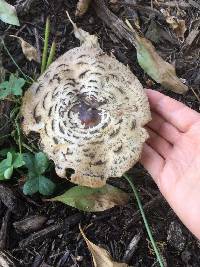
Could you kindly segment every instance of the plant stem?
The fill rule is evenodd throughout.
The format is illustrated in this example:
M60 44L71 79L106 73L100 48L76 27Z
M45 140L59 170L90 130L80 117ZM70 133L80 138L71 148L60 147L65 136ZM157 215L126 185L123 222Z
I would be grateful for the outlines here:
M158 261L160 266L160 267L164 267L164 265L162 257L160 254L155 241L154 240L153 236L146 218L142 205L140 200L139 195L130 177L126 174L123 174L124 178L128 181L134 193L137 203L143 219L144 223L146 229L150 240Z
M22 146L21 137L21 133L20 128L18 123L19 113L18 113L15 119L15 123L18 137L18 143L20 155L22 152Z
M33 81L34 83L34 80L23 72L22 70L16 62L15 60L10 53L4 42L4 40L1 40L1 41L6 52L10 58L13 62L15 66L16 66L19 71L23 76L26 80L27 83L32 84ZM28 79L32 82L27 81Z
M45 35L44 44L42 58L41 73L41 74L45 71L47 62L47 58L48 46L49 39L50 29L50 20L48 16L47 18L45 28Z
M55 41L53 41L51 47L49 55L46 66L46 70L52 62L55 55L56 48L56 44Z

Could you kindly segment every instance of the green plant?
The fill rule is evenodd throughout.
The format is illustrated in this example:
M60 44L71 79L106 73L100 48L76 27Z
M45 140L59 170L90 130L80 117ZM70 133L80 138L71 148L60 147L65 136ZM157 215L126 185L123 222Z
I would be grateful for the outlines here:
M21 96L23 91L22 90L23 86L24 86L26 81L22 78L19 78L17 77L13 74L11 74L9 78L9 81L5 81L1 83L0 84L0 99L3 99L10 95Z
M148 234L150 240L154 251L156 255L158 263L159 263L160 267L164 267L164 265L162 257L157 247L156 243L154 239L150 228L144 212L140 198L138 193L130 177L126 174L124 174L123 177L127 180L131 187L134 193L139 209L143 219L144 224Z
M27 167L28 171L27 179L24 185L23 189L23 193L26 195L33 195L33 194L38 192L43 195L48 195L52 194L55 188L55 184L49 179L45 176L44 175L44 174L49 166L49 161L47 157L44 153L40 152L33 154L29 153L25 153L23 154L23 158L25 162L25 166Z
M45 33L44 44L42 58L41 70L41 74L45 71L52 62L55 55L56 45L55 41L53 41L51 47L50 52L48 57L47 59L48 47L49 40L50 28L50 23L49 16L46 21L45 29Z
M2 44L5 51L13 63L21 74L26 80L26 81L28 84L32 84L33 81L34 83L34 79L33 79L24 73L15 60L9 51L3 39L1 39L1 44Z
M13 170L19 168L25 164L22 154L18 153L15 152L11 150L12 151L7 152L7 156L6 159L2 160L0 163L0 180L5 180L10 179L13 173Z

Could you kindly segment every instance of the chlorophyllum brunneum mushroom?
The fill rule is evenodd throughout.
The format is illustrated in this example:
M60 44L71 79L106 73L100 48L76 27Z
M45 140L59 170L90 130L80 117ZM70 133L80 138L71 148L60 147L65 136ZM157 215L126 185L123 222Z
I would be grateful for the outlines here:
M134 74L130 71L129 67L122 64L113 56L106 55L100 47L96 36L90 34L77 27L73 23L75 36L81 41L81 46L70 50L56 60L25 93L21 111L23 118L22 127L25 134L27 135L31 132L39 133L40 137L40 144L42 149L55 164L55 170L59 177L67 178L66 170L70 168L75 171L70 178L71 182L82 185L92 187L100 187L104 185L109 177L119 177L133 166L139 159L142 150L143 144L149 136L144 126L151 120L150 110L148 100L144 90L141 84Z

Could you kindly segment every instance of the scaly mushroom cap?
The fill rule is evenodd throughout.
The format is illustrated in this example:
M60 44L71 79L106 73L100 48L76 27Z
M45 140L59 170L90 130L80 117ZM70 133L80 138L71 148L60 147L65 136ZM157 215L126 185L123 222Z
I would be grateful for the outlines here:
M21 112L24 118L22 124L23 130L27 135L31 132L36 132L40 134L41 143L41 147L46 154L54 161L58 176L62 177L66 177L66 170L69 168L75 171L70 178L72 182L83 185L93 187L100 187L104 185L108 177L119 177L136 163L139 159L143 144L148 137L147 131L142 127L151 119L148 101L142 86L138 80L132 73L129 68L120 63L113 57L109 56L102 51L98 44L96 37L88 35L83 44L83 45L67 52L56 60L38 80L26 92L23 98L23 103Z

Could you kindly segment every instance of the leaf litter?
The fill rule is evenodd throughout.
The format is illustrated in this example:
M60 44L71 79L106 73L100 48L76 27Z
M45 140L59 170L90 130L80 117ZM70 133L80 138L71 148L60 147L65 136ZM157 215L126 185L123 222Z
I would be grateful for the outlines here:
M61 256L54 257L55 251L52 250L52 252L40 251L44 254L40 254L48 259L48 263L51 264L52 260L52 254L50 253L53 253L54 260L58 262L58 259L62 258L62 254ZM147 259L147 255L144 256L140 251L140 247L139 250L135 256L133 256L133 261L130 262L134 262L134 261L136 257L140 260L142 261ZM38 257L33 254L32 254L30 258L25 248L22 252L23 254L23 258L27 257L28 258L32 261ZM175 257L174 256L174 250L171 255L170 253L172 252L169 249L167 252L169 256L170 254L172 259L169 260L175 260L173 259L176 258L180 265L181 267L181 261L180 257ZM96 235L96 231L102 231L102 227L96 227L94 231L94 232ZM59 246L59 244L57 236L56 236L53 242L55 242L56 245ZM68 235L68 239L67 242L69 243L71 242L70 246L73 242L70 239L70 235ZM149 266L150 265L154 264L151 262L150 264L150 258L148 261ZM76 248L75 244L72 244L74 250L76 249ZM194 105L194 101L191 100L191 105ZM37 246L33 246L35 250L36 248L36 251L38 247ZM100 241L98 242L102 242L101 236L99 239ZM13 254L19 256L17 254L15 251ZM88 260L87 258L89 257L85 257L86 262ZM73 252L70 247L70 253ZM46 242L50 242L48 238ZM89 262L87 266L91 266ZM194 259L195 263L194 264L196 263L195 256ZM120 220L122 216L120 216L119 219L120 222ZM134 212L134 210L131 210L131 212ZM181 72L183 71L180 72L181 74L185 71ZM47 214L52 218L51 215ZM182 99L182 96L179 98ZM57 205L54 206L57 208ZM53 219L55 218L53 215ZM189 250L190 252L190 248L188 248ZM162 227L161 225L158 226ZM190 242L193 244L195 243ZM143 245L144 243L140 244ZM141 185L144 186L144 184ZM65 252L68 253L68 251ZM185 95L184 98L185 100ZM38 212L38 207L37 210ZM20 260L22 259L21 257ZM58 205L60 205L59 203ZM119 222L117 223L119 224ZM183 262L182 264L184 264ZM192 82L192 79L191 80ZM191 98L191 95L190 96ZM51 213L51 210L50 211ZM102 223L102 220L101 221ZM118 235L118 232L117 233ZM127 235L126 236L127 238ZM60 247L59 248L60 250ZM193 250L192 251L193 253ZM66 254L65 255L66 257ZM152 260L152 257L151 258ZM198 263L197 264L198 266Z
M21 45L21 46L23 53L28 60L31 61L33 60L39 63L40 63L40 58L38 58L38 54L37 49L24 40L23 39L23 38L13 35L10 35L11 37L16 38L18 39Z
M111 257L108 251L96 245L89 240L84 233L81 227L79 225L79 229L85 241L92 256L94 267L127 267L129 266L125 263L119 263L114 261Z
M98 16L107 24L107 26L111 28L120 39L125 39L132 44L136 48L137 52L137 56L138 62L142 69L153 79L167 89L180 94L185 94L188 90L188 86L183 83L177 76L174 66L164 60L157 52L155 48L151 42L144 37L142 33L133 28L128 20L126 20L126 24L107 8L104 1L94 0L94 7L96 11Z
M124 205L128 202L129 198L129 194L124 192L121 190L111 185L107 184L106 185L100 188L92 188L81 186L75 186L68 190L63 194L47 200L50 201L58 201L68 205L77 209L89 212L98 212L113 208L114 206L119 205Z
M79 0L77 4L76 10L75 13L76 16L79 17L83 16L87 11L91 1L93 0Z

